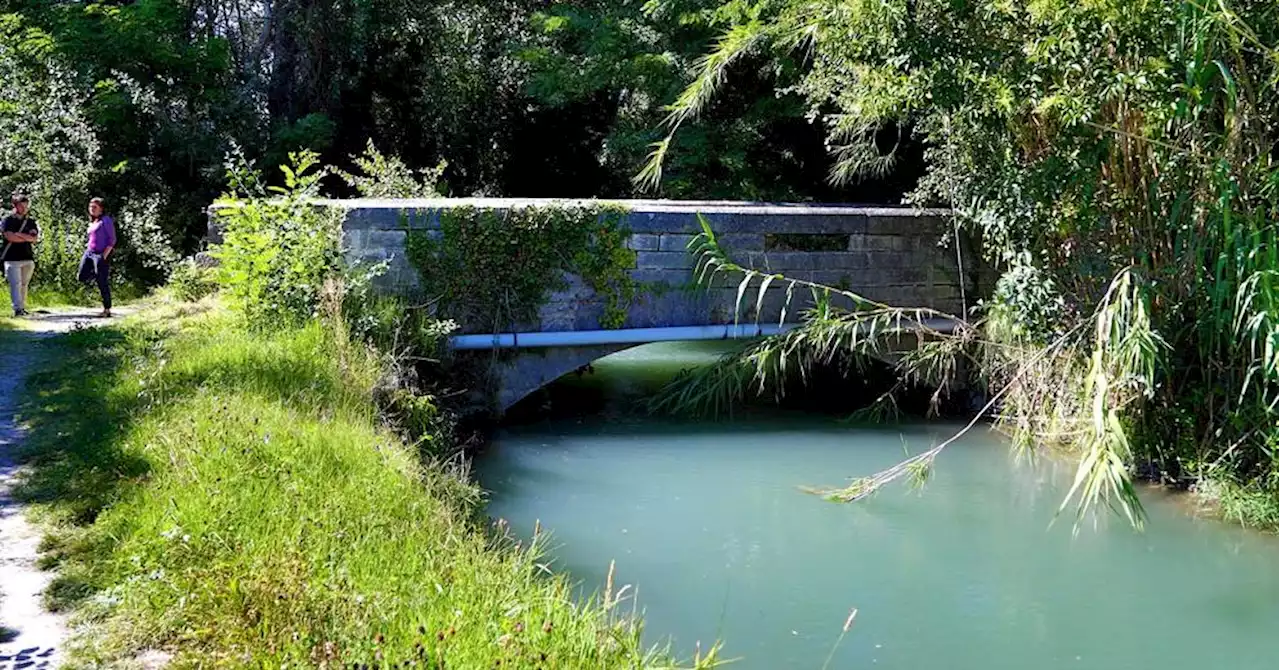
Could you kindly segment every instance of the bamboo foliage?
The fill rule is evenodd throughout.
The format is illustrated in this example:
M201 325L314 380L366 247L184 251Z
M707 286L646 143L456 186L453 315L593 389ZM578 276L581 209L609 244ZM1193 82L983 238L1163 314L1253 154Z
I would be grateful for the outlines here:
M1112 281L1102 305L1094 319L1096 334L1084 391L1090 410L1090 429L1084 443L1084 452L1071 488L1059 509L1063 510L1073 499L1078 498L1077 521L1099 501L1106 503L1122 512L1134 526L1142 526L1143 511L1127 471L1133 454L1123 417L1126 407L1137 398L1147 399L1152 396L1157 377L1156 368L1166 344L1151 327L1144 287L1131 270L1125 269Z
M1280 408L1280 241L1277 202L1280 62L1275 4L1256 0L1074 3L1058 0L1020 5L1000 2L786 0L769 4L757 48L804 52L809 69L795 88L811 102L811 114L826 125L835 181L875 174L893 160L895 148L874 142L886 127L907 128L925 143L929 168L909 202L950 205L961 225L980 236L985 256L1004 272L965 341L979 377L1002 397L996 417L1019 447L1067 446L1083 456L1071 498L1082 514L1101 501L1142 522L1127 474L1136 469L1167 484L1221 492L1226 514L1270 528L1280 523L1277 412ZM837 314L838 329L856 322L880 326L917 317L918 311L868 303L855 294L772 277L771 286L801 287L854 301L853 314ZM708 92L733 83L710 71L698 74L697 105L705 106ZM820 343L840 339L788 333L788 341ZM743 270L716 258L710 272ZM833 320L806 315L815 333ZM921 363L908 356L907 375Z
M924 343L915 353L902 359L898 365L918 379L930 379L941 389L949 383L956 370L954 359L964 348L959 345L973 339L975 330L958 317L932 308L896 308L849 290L742 266L727 255L705 217L697 215L701 231L687 245L695 260L694 275L698 283L710 286L721 276L734 276L738 282L734 312L735 323L739 322L750 287L755 286L754 306L757 320L768 291L785 288L785 298L778 322L782 325L793 308L796 288L809 292L815 305L801 314L803 327L758 342L715 365L684 373L656 398L651 408L660 411L726 413L754 387L754 393L780 392L780 383L792 369L803 376L811 366L831 364L837 357L851 357L856 361L880 355L887 337L909 334L942 338L942 343ZM833 306L832 297L842 297L855 307L847 310ZM939 324L952 329L949 333L938 333Z
M803 313L801 327L759 341L713 365L682 373L651 404L655 411L726 413L750 394L781 393L782 382L791 369L803 376L807 370L848 356L861 361L884 354L885 338L905 333L928 334L932 337L896 359L895 368L903 381L862 410L861 418L883 421L898 414L894 392L908 382L934 386L934 404L957 377L960 359L979 361L992 371L993 398L964 429L938 444L887 469L840 487L814 487L806 490L833 501L854 502L905 476L922 483L936 456L992 411L998 412L1000 425L1013 435L1016 448L1073 441L1082 447L1076 475L1059 509L1060 514L1074 503L1076 528L1099 504L1122 514L1136 527L1141 527L1145 516L1130 474L1133 452L1126 417L1153 397L1167 345L1150 320L1150 286L1130 267L1115 275L1091 320L1093 340L1080 337L1085 330L1080 325L1033 353L1009 356L999 333L999 320L978 319L971 325L949 314L926 308L894 308L854 292L739 265L723 250L706 218L698 217L702 230L688 245L696 257L695 274L700 283L710 284L720 275L740 276L735 307L735 321L741 312L749 286L756 284L757 319L765 293L774 283L787 286L787 304L791 304L794 286L806 287L816 296L842 295L856 306L849 310L833 307L828 297ZM1021 397L1056 409L1029 422L1028 412L1004 409L1005 398ZM1084 375L1083 390L1072 393L1057 374L1066 369ZM934 330L940 319L953 325L950 333Z
M662 183L663 165L671 145L681 125L698 117L724 82L730 66L757 47L768 38L770 31L766 23L754 19L733 26L723 34L710 52L696 61L694 66L695 78L680 94L676 101L667 107L668 114L664 121L665 137L651 144L652 150L645 165L633 180L638 187L654 190Z

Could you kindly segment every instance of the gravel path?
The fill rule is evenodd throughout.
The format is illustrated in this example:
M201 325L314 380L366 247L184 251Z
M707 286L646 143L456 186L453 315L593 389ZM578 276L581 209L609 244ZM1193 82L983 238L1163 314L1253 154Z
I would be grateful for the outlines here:
M53 575L36 568L41 531L26 520L24 506L12 496L13 489L22 474L17 452L25 433L24 427L15 422L22 387L36 360L35 345L39 340L82 327L103 323L94 317L96 310L85 309L36 314L20 323L20 330L9 331L17 336L0 354L0 670L36 670L57 667L67 632L64 616L45 611L41 598ZM35 349L29 355L24 349Z

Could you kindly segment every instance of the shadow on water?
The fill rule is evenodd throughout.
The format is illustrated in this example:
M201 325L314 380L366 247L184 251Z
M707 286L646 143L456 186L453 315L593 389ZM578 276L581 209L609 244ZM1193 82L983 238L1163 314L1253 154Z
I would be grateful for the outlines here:
M633 348L598 360L559 379L515 404L504 416L504 425L512 426L585 417L592 417L624 422L642 430L651 415L650 402L684 370L710 365L744 346L742 341L696 341L656 343ZM781 386L760 392L755 387L729 412L720 415L674 416L662 411L663 420L686 426L712 422L724 426L741 419L803 416L848 417L873 403L900 380L892 366L875 359L856 366L850 361L836 361L831 364L789 375ZM929 400L935 389L913 386L895 392L903 420L968 418L969 402L968 394L958 393L945 398L933 414Z

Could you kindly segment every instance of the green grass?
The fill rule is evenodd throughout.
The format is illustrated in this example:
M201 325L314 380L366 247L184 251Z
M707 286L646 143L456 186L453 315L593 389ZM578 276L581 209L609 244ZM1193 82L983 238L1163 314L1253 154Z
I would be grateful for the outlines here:
M51 365L31 377L26 415L33 475L22 491L57 529L45 543L46 563L60 572L47 597L52 607L74 610L87 625L75 646L75 660L85 666L117 663L149 648L174 651L177 666L317 666L362 663L385 667L416 660L431 668L589 668L667 665L661 653L641 647L638 624L601 600L575 602L572 585L544 570L538 551L495 533L482 516L481 491L439 465L423 466L417 453L384 427L369 397L380 372L374 356L347 347L320 326L270 335L250 334L223 312L180 314L168 306L108 328L72 333L55 342Z
M1228 478L1217 478L1210 476L1197 483L1196 495L1214 511L1223 518L1246 526L1275 532L1280 523L1280 504L1274 482L1268 487L1261 478L1246 485L1241 485Z

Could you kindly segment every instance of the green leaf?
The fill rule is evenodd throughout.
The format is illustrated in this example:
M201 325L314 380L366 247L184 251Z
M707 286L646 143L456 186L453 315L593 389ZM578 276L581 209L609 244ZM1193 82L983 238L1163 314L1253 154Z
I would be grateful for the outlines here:
M734 321L735 327L739 322L741 304L745 291L753 276L752 274L747 273L743 278L738 287L734 310Z
M765 299L767 290L771 282L781 275L771 274L773 275L764 275L763 279L759 288L756 304L755 313L755 320L758 324L761 318L763 303Z

